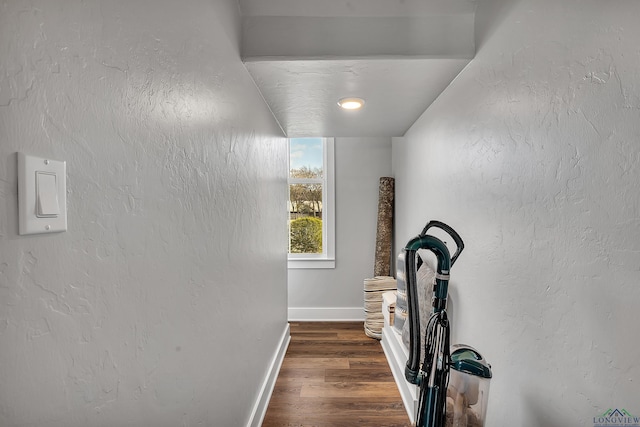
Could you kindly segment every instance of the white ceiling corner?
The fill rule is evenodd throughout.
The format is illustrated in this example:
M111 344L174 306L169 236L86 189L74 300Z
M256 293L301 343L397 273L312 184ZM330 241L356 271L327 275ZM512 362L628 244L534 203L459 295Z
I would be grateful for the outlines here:
M474 2L461 0L240 0L243 22L242 56L248 70L288 137L323 136L401 136L449 84L472 58L475 52L474 35ZM342 97L361 97L367 102L361 111L342 111L336 103Z

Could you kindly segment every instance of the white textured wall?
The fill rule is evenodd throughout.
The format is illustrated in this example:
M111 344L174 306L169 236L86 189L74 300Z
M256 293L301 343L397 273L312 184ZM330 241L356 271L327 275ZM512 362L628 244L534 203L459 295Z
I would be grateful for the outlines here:
M236 1L24 1L0 1L0 425L45 427L128 426L244 426L286 323L286 191L286 142L238 57ZM16 151L68 161L68 232L60 234L18 237Z
M353 308L363 308L363 279L373 276L373 269L375 250L379 177L391 175L391 138L335 138L336 237L336 269L289 270L289 308L310 308L317 311L321 317L323 313L340 313L340 309L349 309L344 313L352 313ZM358 312L360 318L364 318L364 312Z
M474 60L402 138L394 140L393 153L397 187L398 245L417 234L428 219L443 219L459 231L467 247L452 271L455 302L455 341L475 345L494 366L488 421L489 426L587 426L608 408L623 408L640 416L640 347L637 312L640 301L640 106L639 2L632 1L526 1L502 9L497 28L483 29L485 38ZM486 2L480 2L478 16L484 17Z

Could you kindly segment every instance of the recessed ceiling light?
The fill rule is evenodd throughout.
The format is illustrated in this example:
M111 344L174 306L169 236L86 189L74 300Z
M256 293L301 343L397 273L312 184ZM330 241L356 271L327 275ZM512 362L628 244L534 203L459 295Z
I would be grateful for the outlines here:
M360 98L343 98L338 101L338 105L344 109L351 110L356 110L361 108L364 104L364 100Z

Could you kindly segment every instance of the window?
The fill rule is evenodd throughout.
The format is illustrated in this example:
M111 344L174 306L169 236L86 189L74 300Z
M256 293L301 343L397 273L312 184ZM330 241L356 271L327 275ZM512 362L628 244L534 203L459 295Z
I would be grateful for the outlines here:
M334 138L291 138L289 142L289 201L288 205L289 215L289 249L288 264L289 268L335 268L335 219L334 196Z

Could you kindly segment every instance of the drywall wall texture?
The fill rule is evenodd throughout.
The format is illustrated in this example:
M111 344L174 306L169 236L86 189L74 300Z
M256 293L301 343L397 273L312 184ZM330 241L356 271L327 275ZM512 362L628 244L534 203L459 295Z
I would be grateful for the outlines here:
M358 318L364 319L364 312L358 310L363 307L363 280L373 276L375 249L379 177L391 175L391 138L335 138L335 151L336 227L336 269L289 270L289 308L296 309L297 313L307 313L313 318L352 317L354 312L358 313Z
M454 341L476 346L493 366L487 425L540 426L593 425L593 418L611 408L621 408L640 416L640 342L637 337L637 311L640 300L640 198L637 191L640 180L640 56L638 52L640 3L631 1L526 1L515 3L496 28L483 30L486 37L474 60L403 137L394 140L393 151L396 180L397 246L417 234L428 219L437 218L449 223L462 235L467 247L452 270L452 293L455 298ZM480 2L478 13L482 14L487 2Z
M210 1L10 1L0 3L0 425L40 427L245 425L286 324L286 215L286 141L239 59L233 26L235 2ZM18 237L16 151L67 161L68 229L67 233Z

